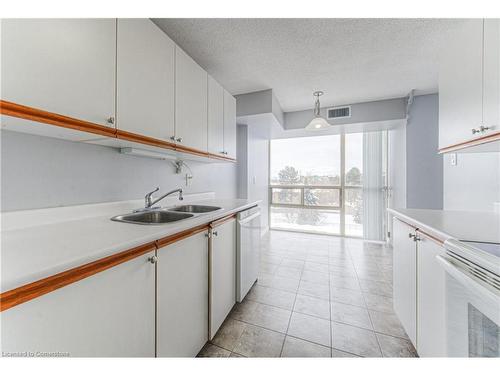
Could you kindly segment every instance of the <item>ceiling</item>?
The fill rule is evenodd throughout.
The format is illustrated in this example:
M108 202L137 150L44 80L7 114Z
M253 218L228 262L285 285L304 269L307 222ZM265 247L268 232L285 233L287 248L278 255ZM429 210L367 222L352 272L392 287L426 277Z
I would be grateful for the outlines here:
M438 54L446 33L461 25L461 20L445 19L154 19L155 23L228 90L234 95L272 88L284 111L304 110L313 106L312 91L323 90L322 106L327 106L393 98L407 95L412 88L419 94L438 92Z

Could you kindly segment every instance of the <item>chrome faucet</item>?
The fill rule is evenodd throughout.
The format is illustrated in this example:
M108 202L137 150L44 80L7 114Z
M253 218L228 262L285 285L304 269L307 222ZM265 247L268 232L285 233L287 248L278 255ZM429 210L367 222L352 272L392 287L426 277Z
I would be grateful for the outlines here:
M150 192L145 195L145 206L144 210L150 210L155 208L157 207L153 207L154 205L166 197L174 193L178 192L179 194L179 200L183 200L183 190L180 188L170 191L156 199L152 200L152 194L160 190L158 186L157 188Z

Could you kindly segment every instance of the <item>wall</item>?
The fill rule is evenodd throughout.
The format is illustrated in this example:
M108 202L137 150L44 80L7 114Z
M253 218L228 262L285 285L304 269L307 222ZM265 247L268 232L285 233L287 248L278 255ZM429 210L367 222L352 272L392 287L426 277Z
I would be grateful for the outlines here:
M406 142L407 184L406 200L407 208L436 209L443 209L443 159L442 155L438 154L439 126L439 111L438 94L419 96L415 97L410 109L409 116L406 128Z
M233 198L237 197L236 184L236 165L232 163L205 163L186 161L194 175L191 185L186 188L183 176L175 174L171 161L160 160L123 155L113 148L7 131L1 131L1 206L3 211L51 207L135 199L143 198L145 193L157 186L164 192L181 186L188 193L214 191L219 198Z
M243 125L238 125L237 138L238 142L237 146L238 150L247 150L246 155L242 155L238 154L239 161L238 162L238 193L240 198L245 198L255 200L261 200L261 226L264 232L268 230L269 224L269 158L269 142L267 130L259 126Z
M490 152L492 153L462 153L456 154L457 166L451 165L451 153L444 156L444 208L448 210L489 211L495 211L495 201L497 211L500 207L500 153Z

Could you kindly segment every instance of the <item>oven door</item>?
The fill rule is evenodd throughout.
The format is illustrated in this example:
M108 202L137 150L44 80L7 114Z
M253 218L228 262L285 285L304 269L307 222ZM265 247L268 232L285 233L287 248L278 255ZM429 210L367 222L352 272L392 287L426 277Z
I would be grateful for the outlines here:
M458 256L448 253L446 257L437 256L437 259L446 271L446 323L447 356L452 357L500 357L500 277Z

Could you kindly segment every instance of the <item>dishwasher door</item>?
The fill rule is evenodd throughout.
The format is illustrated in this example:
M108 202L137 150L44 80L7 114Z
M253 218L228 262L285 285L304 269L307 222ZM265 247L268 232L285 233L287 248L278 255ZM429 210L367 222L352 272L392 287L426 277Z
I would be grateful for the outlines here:
M239 213L237 217L237 279L236 298L237 302L241 302L256 281L258 276L260 260L260 244L261 238L260 215L260 207L254 207Z

